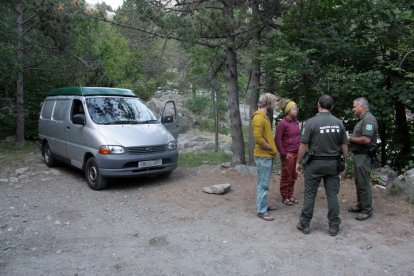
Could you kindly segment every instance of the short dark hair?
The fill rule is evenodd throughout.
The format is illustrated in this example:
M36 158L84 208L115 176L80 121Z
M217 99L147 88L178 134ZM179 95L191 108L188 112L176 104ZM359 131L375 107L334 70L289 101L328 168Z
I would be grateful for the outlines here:
M324 95L319 98L318 102L320 106L321 107L325 109L331 110L333 106L333 98L330 96L328 95Z

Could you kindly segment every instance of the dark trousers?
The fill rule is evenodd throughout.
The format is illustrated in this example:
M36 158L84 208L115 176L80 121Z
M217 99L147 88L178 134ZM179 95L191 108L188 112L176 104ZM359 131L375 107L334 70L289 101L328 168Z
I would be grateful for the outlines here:
M371 160L369 156L365 154L354 154L353 158L354 162L355 181L357 196L357 205L356 207L360 209L362 213L370 213L372 210L372 191L370 182Z
M293 157L289 158L286 158L281 160L281 167L280 188L280 192L282 199L288 199L292 198L294 191L294 186L298 175L297 174L296 169L297 153L288 153Z
M328 204L328 218L330 227L339 227L341 221L339 217L340 210L337 196L339 192L340 182L337 166L337 160L314 160L305 166L305 182L304 203L300 218L300 223L304 226L309 225L313 215L315 200L320 182L323 178Z

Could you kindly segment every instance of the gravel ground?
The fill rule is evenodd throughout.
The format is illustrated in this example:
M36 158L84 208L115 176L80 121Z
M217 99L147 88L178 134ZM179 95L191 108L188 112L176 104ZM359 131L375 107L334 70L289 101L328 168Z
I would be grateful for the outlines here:
M287 275L414 275L414 206L406 202L402 196L390 196L384 190L374 190L374 216L367 221L359 222L345 210L354 200L354 186L350 180L343 181L340 194L342 226L339 235L331 238L328 233L326 198L322 187L319 192L310 235L304 235L295 228L302 204L291 207L281 204L278 189L278 176L274 174L269 197L271 202L279 207L272 214L277 218L271 222L265 222L255 216L255 176L243 175L232 169L225 169L218 166L204 166L196 168L178 168L169 179L156 178L116 179L105 191L94 191L88 188L81 172L65 166L50 169L43 165L40 154L35 153L0 169L0 275ZM226 182L232 185L232 190L224 195L212 195L201 192L203 187ZM303 199L303 179L299 178L295 193L298 198Z

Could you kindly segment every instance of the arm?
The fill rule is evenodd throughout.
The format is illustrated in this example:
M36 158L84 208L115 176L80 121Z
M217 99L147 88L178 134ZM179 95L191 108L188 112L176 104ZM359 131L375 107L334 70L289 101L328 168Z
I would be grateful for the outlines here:
M344 144L340 147L342 147L342 152L345 159L347 159L349 157L349 153L347 144Z
M275 139L275 143L282 159L286 158L286 152L282 144L282 138L285 130L285 126L283 123L283 121L282 121L277 124Z
M351 137L348 139L349 141L350 142L358 144L367 145L371 143L371 138L366 136L363 136L359 137Z
M301 142L299 148L298 152L298 156L296 166L296 170L298 173L302 173L303 171L303 165L301 164L304 156L305 154L308 150L308 144L305 144Z
M254 116L252 124L253 124L253 136L256 143L256 144L260 145L261 148L266 150L270 150L272 149L271 147L263 137L264 137L263 131L264 133L264 128L263 123L258 116Z

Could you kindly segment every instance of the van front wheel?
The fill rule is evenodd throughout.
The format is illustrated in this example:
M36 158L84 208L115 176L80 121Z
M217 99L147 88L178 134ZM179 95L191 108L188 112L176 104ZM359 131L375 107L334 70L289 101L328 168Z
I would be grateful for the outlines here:
M90 188L94 190L100 190L105 188L107 184L107 178L104 177L99 174L99 169L96 162L95 158L92 157L87 160L85 168L85 176L87 181Z

